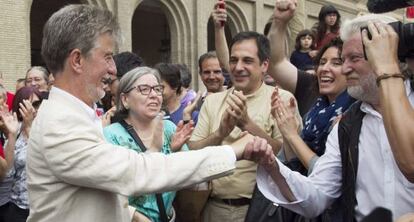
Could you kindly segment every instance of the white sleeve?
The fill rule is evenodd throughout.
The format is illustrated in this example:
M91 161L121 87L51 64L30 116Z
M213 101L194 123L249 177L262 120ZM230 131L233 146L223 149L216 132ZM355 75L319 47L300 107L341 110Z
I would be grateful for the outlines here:
M259 166L257 178L257 183L260 190L269 200L306 217L315 217L324 211L327 207L331 205L334 200L339 197L341 193L342 171L341 160L338 142L337 124L333 129L328 137L327 141L325 154L321 156L315 165L312 174L308 177L304 176L297 172L292 171L288 168L278 161L280 171L290 188L296 198L296 201L290 202L285 199L277 186L265 169Z

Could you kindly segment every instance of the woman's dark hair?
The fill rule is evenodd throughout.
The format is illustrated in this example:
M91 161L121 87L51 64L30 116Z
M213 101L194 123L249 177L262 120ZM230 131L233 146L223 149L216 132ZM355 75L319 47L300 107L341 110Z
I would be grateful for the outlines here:
M321 58L323 55L329 48L334 47L338 49L338 54L340 55L342 50L343 42L338 36L337 38L335 38L331 41L322 47L318 52L314 59L315 68L315 72L317 71Z
M17 115L18 121L23 121L23 118L20 112L19 111L20 106L18 105L21 103L23 103L23 100L28 100L34 95L36 95L39 99L39 101L33 103L35 103L36 104L32 104L36 109L40 104L43 99L43 97L39 90L37 88L30 86L26 86L24 87L23 87L17 91L14 97L12 105L12 111L16 113Z
M176 64L178 67L180 71L180 73L181 83L184 88L189 88L192 80L192 76L191 73L186 64Z
M161 79L162 80L168 83L171 88L175 90L177 95L180 95L182 90L181 89L182 84L181 82L180 71L179 67L175 64L163 63L157 63L154 68L159 72Z
M331 13L335 13L337 15L337 19L334 25L330 28L331 32L335 33L339 31L340 26L341 22L341 17L338 10L332 5L326 5L321 8L318 18L319 20L317 27L317 33L316 40L319 41L323 38L327 30L327 25L325 21L325 17L329 14Z
M314 49L315 47L315 37L313 33L309 29L305 29L301 31L297 34L297 36L295 42L295 48L296 50L300 50L301 48L301 44L300 39L305 36L309 35L312 39L312 42L311 49Z
M117 69L117 73L116 75L118 79L121 79L124 74L137 67L144 66L144 62L142 58L133 52L126 51L113 56L113 58Z

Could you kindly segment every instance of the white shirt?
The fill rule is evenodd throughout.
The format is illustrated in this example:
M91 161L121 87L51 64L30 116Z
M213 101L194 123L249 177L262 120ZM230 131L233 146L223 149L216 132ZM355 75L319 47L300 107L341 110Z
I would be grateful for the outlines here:
M387 138L381 114L377 112L368 104L362 103L361 110L366 113L363 119L359 143L359 160L356 185L356 198L358 204L355 209L357 221L361 221L363 217L367 215L376 207L383 207L392 211L394 220L405 214L414 211L414 184L409 182L400 171L396 163ZM268 199L297 213L310 217L315 217L324 211L341 193L342 170L340 152L338 140L338 125L336 125L331 132L327 140L325 154L318 160L312 173L309 177L305 177L296 172L291 171L279 161L280 171L286 180L297 200L294 202L290 202L285 199L271 178L263 168L259 167L257 180L258 186L261 191ZM406 81L406 91L412 106L414 106L414 94L411 90L408 81Z

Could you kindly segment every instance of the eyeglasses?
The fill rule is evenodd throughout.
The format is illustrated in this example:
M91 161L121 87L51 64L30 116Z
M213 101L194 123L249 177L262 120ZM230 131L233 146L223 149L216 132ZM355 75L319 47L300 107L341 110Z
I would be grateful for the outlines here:
M162 95L164 90L164 86L162 85L158 85L152 86L148 85L144 84L146 85L138 85L132 88L127 92L129 92L134 89L136 89L143 95L149 95L153 89L157 95Z

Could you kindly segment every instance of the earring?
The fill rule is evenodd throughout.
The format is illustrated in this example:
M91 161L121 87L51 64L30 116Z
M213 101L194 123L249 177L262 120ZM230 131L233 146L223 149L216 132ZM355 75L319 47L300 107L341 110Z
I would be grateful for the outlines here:
M124 105L125 109L128 110L129 108L129 106L128 105Z

